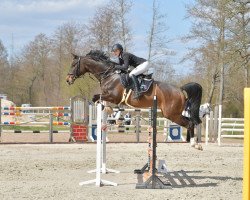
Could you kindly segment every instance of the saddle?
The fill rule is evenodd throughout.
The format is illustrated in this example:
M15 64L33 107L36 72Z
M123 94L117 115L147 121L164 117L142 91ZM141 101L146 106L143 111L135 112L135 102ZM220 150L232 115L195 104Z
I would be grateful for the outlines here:
M140 86L140 91L141 93L145 93L149 90L152 85L152 84L154 81L152 77L152 74L148 75L142 75L144 74L137 76L138 81ZM126 91L127 93L130 89L133 90L134 90L135 87L131 78L130 78L128 73L120 73L120 78L121 84L122 84L125 89L126 87Z

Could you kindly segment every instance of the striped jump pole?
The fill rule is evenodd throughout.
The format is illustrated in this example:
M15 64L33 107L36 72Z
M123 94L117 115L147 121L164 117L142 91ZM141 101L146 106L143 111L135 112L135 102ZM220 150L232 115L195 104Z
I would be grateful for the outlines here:
M161 189L170 188L171 185L169 183L165 183L160 179L156 173L157 172L156 167L156 158L157 160L156 151L157 143L156 139L157 133L157 96L154 96L153 105L151 109L151 117L149 131L148 153L148 163L141 169L134 170L134 173L138 174L138 178L140 176L145 173L151 175L143 182L139 182L140 181L144 181L139 178L138 179L138 183L136 185L136 189Z
M54 115L50 114L49 128L49 139L50 143L53 143L53 124L54 126L53 121L53 116Z
M70 126L70 140L72 141L85 140L86 133L86 129L82 129L81 133L73 131L76 130L72 128L75 126L80 126L84 127L88 116L86 106L86 99L81 96L76 96L71 98L70 99L70 106L53 106L47 107L49 106L34 107L28 106L30 107L19 106L21 107L15 106L6 106L2 104L4 102L0 102L0 137L1 135L3 126L18 125L24 125L26 124L31 126L34 125L49 125L49 131L51 134L54 132L53 127L55 125L59 125ZM34 120L29 121L19 119L7 120L2 119L9 116L19 117L24 116L32 116L32 118L37 116L41 116L41 118ZM58 120L52 121L52 116L53 118L66 117L70 117L70 119L66 121L60 122ZM48 116L51 118L47 122L43 122L39 119L47 117ZM74 139L79 135L81 135L81 138L84 138L84 139ZM51 136L51 142L53 139ZM27 121L23 123L22 121Z
M14 112L2 112L2 115L7 116L18 116L31 115L35 115L42 116L46 114L44 113L30 113ZM53 113L53 116L57 117L70 116L70 113L63 113L59 112L61 113Z
M244 158L243 177L243 200L249 200L250 198L250 88L245 88L244 91Z
M49 130L6 130L3 132L8 133L49 133ZM53 130L53 133L67 133L70 131L62 130Z
M31 110L69 110L70 112L70 107L2 107L2 110L8 110L17 111L21 111L26 110L24 111Z
M140 124L140 118L141 114L139 110L137 110L136 113L136 132L135 130L136 134L136 140L138 144L140 141L140 126L139 128Z
M135 112L149 112L149 109L144 108L138 109L140 108L113 108L113 111L120 111ZM157 112L161 112L161 110L159 109L157 109Z
M47 125L51 123L49 122L24 122L17 121L13 122L2 122L2 125L21 125L26 124L41 125ZM61 125L66 126L70 125L70 122L57 122L53 121L53 123L52 121L53 125L59 125L59 126Z
M97 135L96 163L96 169L94 170L89 171L89 173L95 172L96 174L96 178L92 180L80 182L79 185L81 186L90 184L94 184L93 183L98 187L105 185L117 186L117 183L101 179L101 174L104 173L110 172L119 173L119 171L113 170L106 168L106 131L103 127L103 125L107 125L107 113L103 111L102 110L102 104L99 103L97 106Z

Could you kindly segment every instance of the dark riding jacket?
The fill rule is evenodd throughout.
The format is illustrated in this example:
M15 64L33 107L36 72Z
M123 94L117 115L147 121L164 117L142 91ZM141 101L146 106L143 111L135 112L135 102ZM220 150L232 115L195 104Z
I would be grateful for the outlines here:
M116 68L123 71L127 71L130 65L131 66L136 67L144 62L148 61L147 60L143 58L138 57L130 53L126 52L122 52L120 56L119 57L119 65L121 66L116 66Z

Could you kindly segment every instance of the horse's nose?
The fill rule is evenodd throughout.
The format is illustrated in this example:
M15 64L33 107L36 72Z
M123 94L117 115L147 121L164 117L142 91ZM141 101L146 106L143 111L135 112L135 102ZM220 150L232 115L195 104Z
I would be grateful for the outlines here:
M70 85L71 84L70 77L68 75L66 78L66 82Z

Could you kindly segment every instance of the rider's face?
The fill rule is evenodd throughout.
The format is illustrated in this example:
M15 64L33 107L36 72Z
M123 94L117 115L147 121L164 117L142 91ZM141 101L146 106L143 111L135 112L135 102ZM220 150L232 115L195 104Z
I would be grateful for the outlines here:
M118 49L114 51L113 50L113 55L118 57L120 54L120 50Z

